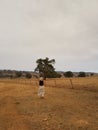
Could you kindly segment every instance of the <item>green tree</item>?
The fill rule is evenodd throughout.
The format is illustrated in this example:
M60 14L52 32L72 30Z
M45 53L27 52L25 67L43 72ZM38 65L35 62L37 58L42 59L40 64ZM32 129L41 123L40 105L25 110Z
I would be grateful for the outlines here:
M31 79L29 78L33 78L32 77L31 73L27 72L26 74L26 78Z
M22 76L22 72L20 71L16 71L16 77L18 78Z
M84 72L79 72L78 77L86 77L86 73Z
M55 69L53 65L55 63L55 59L48 60L50 59L46 57L45 59L41 59L41 58L36 61L37 65L37 68L36 66L35 71L39 72L41 76L42 75L45 79L46 77L53 78L54 78L58 76L56 72L55 73Z
M0 72L0 78L3 77L3 73L1 69Z
M70 71L68 71L64 73L64 76L67 77L73 77L73 73Z
M90 76L94 76L94 73L91 73Z

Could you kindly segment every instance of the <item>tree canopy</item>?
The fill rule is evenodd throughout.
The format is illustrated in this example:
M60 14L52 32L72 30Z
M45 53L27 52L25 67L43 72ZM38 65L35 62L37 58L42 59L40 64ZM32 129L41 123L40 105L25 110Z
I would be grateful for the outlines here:
M78 77L86 77L86 73L84 72L79 72Z
M64 76L67 77L73 77L73 73L70 71L68 71L64 73Z
M36 66L35 71L40 73L40 75L41 75L46 78L46 77L53 78L60 76L55 72L55 69L53 65L55 63L55 59L48 60L50 59L46 57L47 58L43 59L41 58L36 61L37 65L37 68Z

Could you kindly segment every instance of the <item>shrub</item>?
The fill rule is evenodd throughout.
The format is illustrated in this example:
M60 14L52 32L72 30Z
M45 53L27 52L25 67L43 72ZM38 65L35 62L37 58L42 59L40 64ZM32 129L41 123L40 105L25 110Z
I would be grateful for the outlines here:
M20 71L16 71L16 77L21 77L22 76L22 72Z
M73 73L70 71L68 71L64 73L64 76L67 77L73 77Z
M79 72L78 77L86 77L86 73L84 72Z
M31 73L27 72L29 73L26 73L26 78L31 79L29 78L33 78L32 77Z

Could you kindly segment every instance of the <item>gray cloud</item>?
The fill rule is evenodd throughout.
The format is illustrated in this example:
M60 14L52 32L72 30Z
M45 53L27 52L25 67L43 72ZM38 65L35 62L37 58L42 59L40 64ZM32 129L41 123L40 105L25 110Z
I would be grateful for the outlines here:
M97 69L98 63L98 51L97 53L98 47L98 7L97 9L98 1L96 0L69 0L31 0L4 0L0 2L0 53L1 69L5 68L20 69L26 69L30 70L34 69L36 59L42 57L56 58L56 66L55 64L57 70L65 70L69 69L75 71L83 70L92 71L98 71L98 67Z

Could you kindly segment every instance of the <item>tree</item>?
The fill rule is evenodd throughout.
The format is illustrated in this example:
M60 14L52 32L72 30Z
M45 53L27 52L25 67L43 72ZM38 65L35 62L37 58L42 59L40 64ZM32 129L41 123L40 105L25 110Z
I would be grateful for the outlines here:
M92 76L94 76L94 73L89 74Z
M79 72L78 77L86 77L86 73L84 72Z
M1 69L0 72L0 78L3 77L3 73Z
M73 73L70 71L68 71L64 73L64 76L67 77L73 77Z
M35 71L39 72L41 76L42 75L45 79L46 77L53 78L57 77L57 73L55 72L55 68L53 66L54 62L55 64L55 59L48 60L50 59L46 57L45 59L41 59L41 58L36 61L37 64L37 68L36 66Z
M27 72L26 74L26 78L31 79L29 78L33 78L32 77L31 73Z
M16 77L18 78L22 76L22 72L20 71L16 71Z

